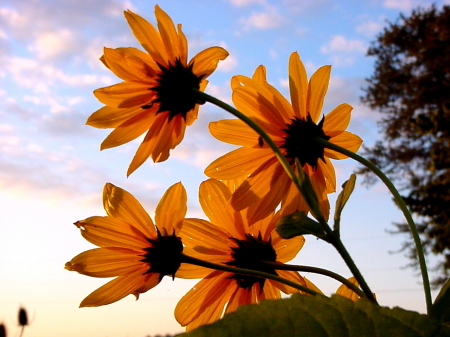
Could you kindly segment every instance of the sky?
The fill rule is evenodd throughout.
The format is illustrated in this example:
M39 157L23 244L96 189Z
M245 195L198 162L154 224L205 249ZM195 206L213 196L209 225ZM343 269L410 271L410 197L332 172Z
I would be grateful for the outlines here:
M102 205L102 188L109 181L135 195L152 217L158 201L167 188L180 180L188 191L188 217L203 217L197 198L198 185L207 178L202 171L212 161L234 148L214 139L208 132L208 122L230 117L225 113L208 104L201 107L198 120L187 129L184 141L172 152L168 161L156 164L149 160L127 179L126 170L139 144L139 139L117 148L99 151L100 144L110 131L97 129L85 125L87 117L102 106L92 94L93 90L120 82L99 60L104 47L140 47L128 27L122 12L128 8L155 24L154 7L156 3L170 15L175 23L181 23L189 42L189 57L210 46L223 46L231 54L210 78L206 92L231 103L230 78L238 74L250 76L259 64L266 65L269 82L288 97L288 57L294 50L299 53L310 75L322 65L332 64L332 75L323 110L325 114L339 104L348 103L354 107L349 131L359 135L368 147L382 137L377 126L380 114L359 103L366 81L373 71L374 59L366 56L367 48L389 22L394 22L402 12L407 15L418 6L429 7L432 2L425 0L279 0L156 1L148 0L78 0L0 0L0 322L5 324L11 336L17 333L17 311L22 306L27 309L31 322L24 336L144 337L150 335L182 332L183 328L174 320L173 311L177 302L197 281L193 280L168 279L136 300L132 296L100 308L78 308L81 300L108 280L87 277L64 269L64 264L80 252L94 247L82 238L73 222L95 215L105 215ZM360 184L360 178L355 191L343 213L341 225L342 239L377 297L381 305L425 312L425 301L418 272L404 267L410 262L399 250L406 237L387 233L403 218L384 186L379 183L369 188ZM333 249L312 237L307 237L305 246L292 263L328 268L349 278L348 270ZM358 166L350 160L334 162L340 186ZM326 293L331 294L339 285L317 274L307 276ZM436 1L438 9L450 1ZM331 205L337 196L330 195Z

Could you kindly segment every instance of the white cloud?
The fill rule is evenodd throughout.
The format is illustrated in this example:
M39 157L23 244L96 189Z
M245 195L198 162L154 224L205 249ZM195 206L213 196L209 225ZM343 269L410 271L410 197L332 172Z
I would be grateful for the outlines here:
M240 22L243 26L244 30L255 29L264 30L278 27L282 25L286 22L286 19L280 14L276 8L271 7L266 9L264 12L254 12L248 17L241 17Z
M364 35L372 38L374 36L379 32L380 32L383 27L381 23L374 21L365 21L357 26L356 29L357 32Z
M431 4L431 2L425 1L428 3L424 3L424 1L417 0L384 0L383 6L386 8L392 9L396 9L404 11L408 11L415 7L419 6L420 5L424 6L425 5Z
M353 64L358 54L364 54L368 50L364 41L355 39L351 40L341 35L335 35L328 44L321 46L321 52L325 54L329 54L331 62L335 66L344 66L348 65Z
M13 131L13 126L9 124L0 124L0 132L6 132L4 133L8 132L8 133Z
M356 52L365 53L367 48L364 41L360 40L350 40L345 37L341 35L335 35L332 39L328 44L321 47L321 53L328 54L334 52L342 52L349 53Z
M80 50L79 45L76 41L77 41L77 35L72 31L68 29L62 29L55 31L48 31L36 34L34 42L29 46L29 50L36 53L39 59L50 59L57 58L68 53L76 50Z
M226 0L229 2L234 6L239 7L243 7L248 5L257 4L263 5L267 2L264 0Z
M219 62L217 69L217 70L225 72L229 72L234 70L237 67L238 63L237 59L235 55L230 54L225 60Z

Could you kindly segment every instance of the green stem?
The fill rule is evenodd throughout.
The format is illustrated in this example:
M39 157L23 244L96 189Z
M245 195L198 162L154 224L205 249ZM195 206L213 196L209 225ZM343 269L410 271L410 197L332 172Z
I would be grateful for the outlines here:
M267 143L274 153L288 175L301 193L302 188L301 186L301 182L286 158L282 153L279 148L265 131L256 123L250 118L233 107L218 99L203 92L196 90L195 93L203 100L211 103L221 108L230 113L244 122L257 133ZM332 231L326 222L320 210L312 205L309 204L312 214L322 225L327 234L332 235Z
M327 148L328 148L343 154L357 161L368 168L380 178L392 194L398 206L406 219L414 241L417 253L422 276L423 284L425 295L427 310L428 314L430 312L432 301L430 284L426 264L422 244L414 221L403 199L393 184L381 170L369 161L353 152L334 144L319 138L315 139Z
M300 193L303 194L301 181L285 157L267 133L256 123L251 119L233 107L218 99L203 92L194 89L195 94L199 97L200 101L209 102L221 108L230 113L244 122L256 132L260 135L263 140L267 143L274 153L292 181L296 186ZM368 286L351 257L342 244L335 246L352 273L359 283L367 298L375 302L377 302ZM335 239L336 235L329 226L317 205L310 204L307 197L305 197L311 212L321 225L327 235L330 239L329 243L340 242L339 238ZM299 174L304 174L299 167Z
M276 262L264 261L265 264L270 266L278 270L288 270L293 271L306 272L318 274L330 277L342 283L356 293L362 298L366 297L364 293L360 288L350 281L344 277L338 274L328 270L316 267L309 266L297 265L285 264Z
M212 269L238 274L253 276L265 279L270 279L289 286L311 295L322 295L315 291L292 281L282 278L276 275L255 270L239 268L234 267L222 264L217 264L206 261L199 259L183 254L181 254L181 263L187 263Z

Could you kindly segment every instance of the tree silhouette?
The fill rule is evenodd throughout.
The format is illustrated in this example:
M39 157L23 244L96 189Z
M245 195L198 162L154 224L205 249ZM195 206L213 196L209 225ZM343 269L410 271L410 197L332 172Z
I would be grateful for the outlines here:
M439 261L435 268L436 276L433 282L436 286L444 282L449 276L450 264L450 6L443 6L440 12L434 5L428 9L419 8L413 11L409 17L401 15L395 23L390 23L376 39L368 50L368 56L376 57L374 74L369 78L362 101L373 109L379 111L383 116L379 124L383 137L383 141L377 141L373 147L364 147L364 155L387 174L400 187L403 197L416 219L427 254L432 253L439 255ZM402 248L412 260L411 265L417 266L416 256L412 238L408 237ZM374 177L366 168L361 168L358 173L363 174L366 183L374 183ZM409 233L407 225L399 222L394 233Z

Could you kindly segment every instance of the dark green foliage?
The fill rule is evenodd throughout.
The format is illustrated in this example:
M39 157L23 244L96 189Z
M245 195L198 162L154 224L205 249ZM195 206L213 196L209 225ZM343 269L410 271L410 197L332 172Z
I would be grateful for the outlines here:
M279 300L267 300L258 305L245 305L238 308L236 312L228 314L221 320L210 325L205 325L179 337L233 337L237 336L256 337L288 336L315 337L418 337L450 337L450 328L428 316L398 308L392 308L380 307L373 303L365 300L354 302L337 294L330 298L319 296L294 295L290 298Z
M363 102L383 115L380 127L383 134L383 141L379 141L371 148L365 147L363 155L384 171L400 188L406 203L416 218L426 252L436 254L442 257L436 269L435 285L441 284L449 277L450 263L450 23L450 6L444 6L440 11L434 6L428 9L418 9L413 11L409 17L401 15L397 23L390 23L377 38L368 51L368 55L376 58L374 74L369 78ZM416 265L414 245L412 239L408 239L403 247L412 259L412 265ZM359 173L364 174L366 182L373 183L374 176L365 169L360 169ZM406 224L396 224L398 233L410 233Z

